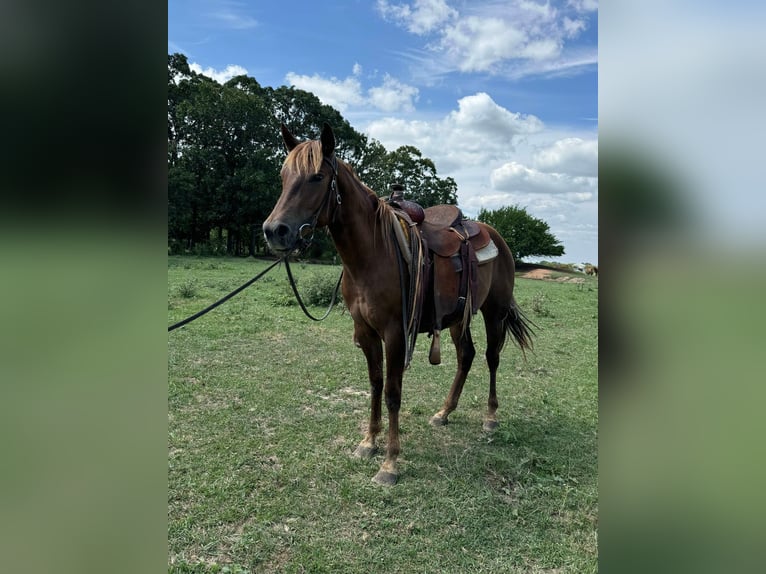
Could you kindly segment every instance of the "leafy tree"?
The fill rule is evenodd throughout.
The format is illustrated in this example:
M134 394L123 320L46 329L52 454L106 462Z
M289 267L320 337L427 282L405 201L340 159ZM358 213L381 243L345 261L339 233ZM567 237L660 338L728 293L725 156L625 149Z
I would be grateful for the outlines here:
M279 130L280 121L286 123L299 139L317 139L324 121L332 125L336 136L338 156L352 165L364 182L380 195L388 195L390 183L405 183L407 197L426 206L442 203L456 203L457 185L452 178L438 178L434 163L413 146L404 146L390 153L379 143L358 132L333 108L323 104L314 94L293 87L263 88L255 78L244 75L236 76L222 85L206 76L193 72L184 54L168 54L168 246L176 251L203 250L232 254L255 253L262 247L261 226L277 199L281 188L279 173L285 153ZM317 238L310 254L314 257L333 255L332 242L324 236Z
M406 199L416 202L425 207L441 204L457 204L457 184L451 176L444 179L438 177L436 167L432 160L423 156L421 151L412 146L402 146L389 153L376 139L368 142L364 153L355 166L357 173L364 182L380 196L388 195L392 183L400 183L404 185Z
M413 146L401 146L387 156L386 161L387 172L392 179L390 183L398 182L404 184L407 198L420 204L424 207L446 203L457 204L456 194L457 187L453 179L443 180L438 179L435 165L431 159L423 157L421 152Z
M482 208L478 216L478 220L487 223L496 229L505 240L511 249L516 260L521 260L530 256L559 256L564 254L564 248L551 232L549 226L545 221L532 217L525 209L515 205L489 211Z
M349 160L355 172L364 183L379 195L383 195L388 186L390 177L387 175L386 160L388 153L384 146L378 140L365 138L365 145L360 147L356 154Z
M316 139L320 137L322 126L326 122L332 126L336 139L336 154L343 160L350 161L366 144L366 139L364 135L356 131L340 113L330 106L321 103L318 97L312 93L292 87L282 86L276 89L266 88L266 96L270 104L272 116L275 121L273 133L278 142L280 150L284 150L279 129L279 123L285 123L298 140Z
M223 85L190 71L185 55L175 54L168 57L168 137L169 243L176 249L195 249L198 245L224 250L230 254L255 253L260 239L260 226L276 200L279 187L276 137L270 146L270 139L277 129L263 95L264 91L253 77L239 76Z

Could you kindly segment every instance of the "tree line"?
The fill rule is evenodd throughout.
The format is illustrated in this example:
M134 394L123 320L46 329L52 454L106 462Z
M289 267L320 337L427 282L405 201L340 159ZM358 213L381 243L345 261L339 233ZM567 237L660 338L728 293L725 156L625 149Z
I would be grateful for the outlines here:
M363 182L380 195L388 195L391 183L404 183L407 198L426 207L439 204L457 204L457 184L452 177L439 177L435 164L414 146L402 146L390 152L378 141L355 130L336 109L322 103L313 93L287 86L275 88L260 85L255 78L244 75L234 77L223 84L191 70L186 55L168 54L168 253L256 255L268 252L260 229L281 193L280 170L285 154L279 127L283 121L299 139L318 139L324 121L334 128L339 158L349 163ZM522 207L514 206L491 212L482 210L478 218L494 225L510 245L517 260L529 255L562 255L564 249L549 232L547 223L533 218ZM334 249L328 237L318 234L308 255L312 257L332 256Z
M255 255L266 250L261 234L261 226L276 202L281 190L280 171L285 154L279 128L283 121L299 139L318 139L324 121L332 125L338 142L337 155L349 163L364 182L379 194L387 195L391 183L400 182L406 186L408 198L425 206L457 202L457 184L452 177L439 178L434 163L413 146L403 146L389 153L380 142L357 131L332 107L322 104L314 94L292 87L267 88L246 75L235 76L224 84L190 70L186 55L176 53L168 56L168 243L170 253L225 253L231 255ZM332 247L326 239L315 244L313 256L319 256Z

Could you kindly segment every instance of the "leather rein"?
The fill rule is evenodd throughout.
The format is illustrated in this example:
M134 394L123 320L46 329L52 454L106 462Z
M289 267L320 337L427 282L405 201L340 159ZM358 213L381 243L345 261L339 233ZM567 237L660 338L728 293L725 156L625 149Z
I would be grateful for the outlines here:
M324 320L328 316L335 304L343 276L342 271L333 292L331 303L324 315L320 318L313 317L306 307L298 292L296 284L289 265L289 252L244 284L209 306L187 318L168 327L168 333L187 324L207 313L225 302L251 285L280 263L284 262L291 287L302 310L309 318L315 321ZM332 168L333 174L328 191L319 208L312 218L312 222L304 224L300 227L295 249L301 251L307 248L311 243L320 213L324 210L333 192L335 193L337 206L341 204L340 192L337 185L337 160L334 154L331 159L323 158ZM309 227L310 235L304 239L303 229Z

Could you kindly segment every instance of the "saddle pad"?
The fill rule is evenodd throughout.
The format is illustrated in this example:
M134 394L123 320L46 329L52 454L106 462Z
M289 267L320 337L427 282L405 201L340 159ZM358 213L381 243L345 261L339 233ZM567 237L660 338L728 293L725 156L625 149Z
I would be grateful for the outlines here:
M408 266L410 266L412 262L412 255L410 247L409 236L410 231L409 230L406 221L397 215L392 223L395 236L398 242L403 256Z
M498 253L499 253L497 247L494 242L490 239L489 243L485 246L475 252L478 260L478 264L480 265L489 261L497 257Z

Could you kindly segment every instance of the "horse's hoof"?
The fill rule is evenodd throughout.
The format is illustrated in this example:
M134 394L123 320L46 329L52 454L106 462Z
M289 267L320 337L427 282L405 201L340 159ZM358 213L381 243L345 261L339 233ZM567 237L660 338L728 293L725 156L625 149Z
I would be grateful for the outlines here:
M448 420L447 417L443 417L439 415L434 415L429 421L432 426L444 426L448 424Z
M354 457L364 459L370 459L376 454L378 449L375 446L371 447L362 445L358 445L353 454Z
M497 421L493 420L487 420L483 422L483 431L488 432L492 432L496 430L496 429L499 425Z
M372 481L380 485L387 486L394 486L397 482L398 477L396 474L383 470L379 470L377 474L372 478Z

